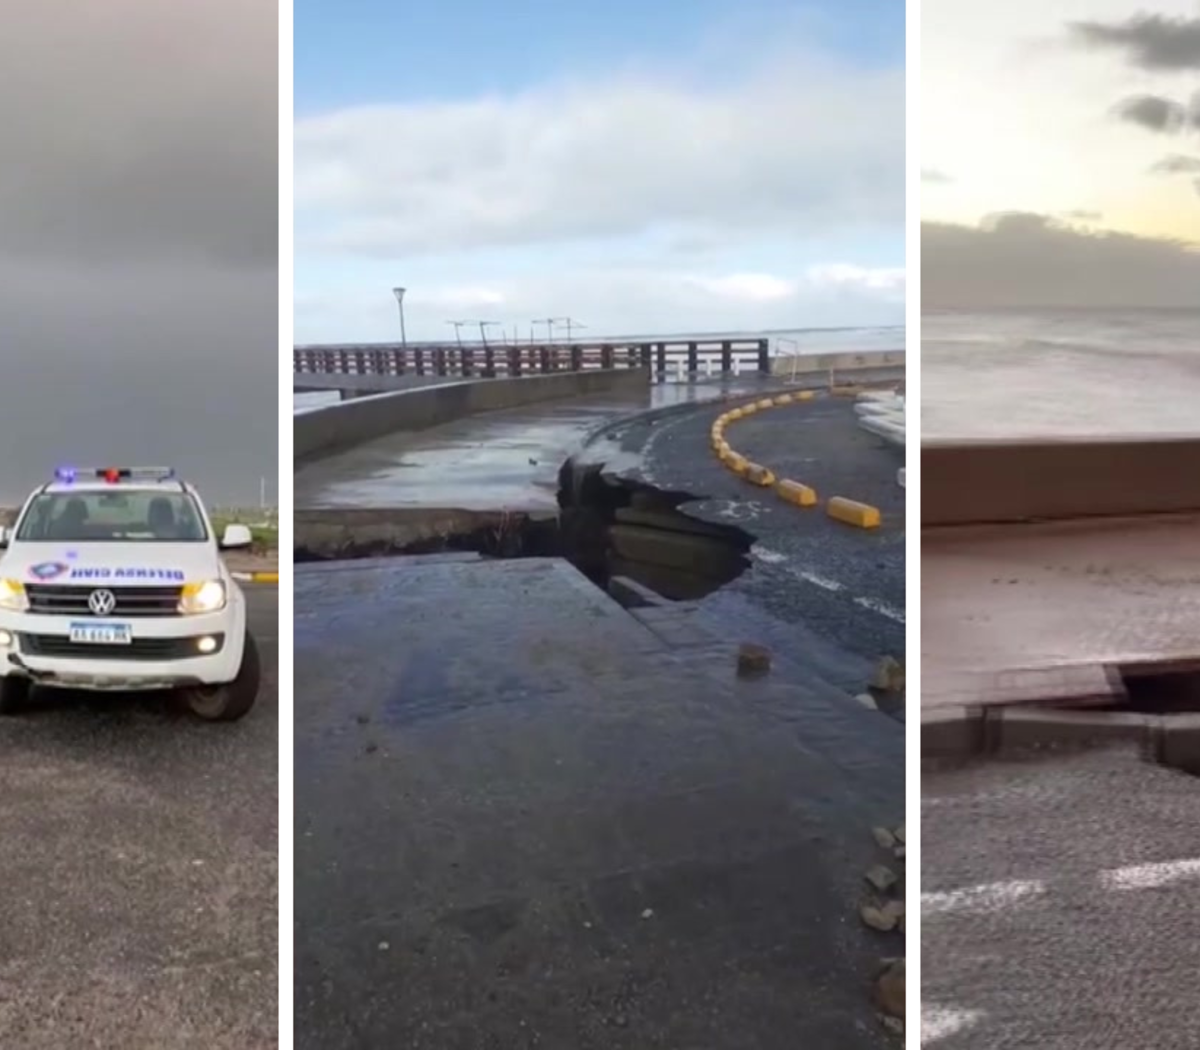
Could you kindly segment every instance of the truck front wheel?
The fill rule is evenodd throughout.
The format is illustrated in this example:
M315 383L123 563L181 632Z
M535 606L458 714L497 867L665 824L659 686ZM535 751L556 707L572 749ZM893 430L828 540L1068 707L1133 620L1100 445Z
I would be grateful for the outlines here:
M237 677L231 682L219 685L194 687L185 691L184 698L189 710L198 717L210 721L235 721L246 715L254 705L260 688L260 662L256 642L248 630L245 636L242 661Z
M17 714L25 707L29 699L32 686L31 680L25 677L14 675L10 675L0 678L0 716Z

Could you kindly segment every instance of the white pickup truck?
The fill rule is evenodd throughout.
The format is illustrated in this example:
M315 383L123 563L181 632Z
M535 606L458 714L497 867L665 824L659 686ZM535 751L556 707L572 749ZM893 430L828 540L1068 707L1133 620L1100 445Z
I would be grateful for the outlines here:
M229 525L219 540L196 490L166 468L61 469L28 498L13 527L0 532L0 714L16 713L29 701L34 686L110 691L178 689L192 712L207 720L236 720L251 710L259 691L260 669L256 645L248 630L245 597L225 566L220 551L250 545L252 535L245 525Z

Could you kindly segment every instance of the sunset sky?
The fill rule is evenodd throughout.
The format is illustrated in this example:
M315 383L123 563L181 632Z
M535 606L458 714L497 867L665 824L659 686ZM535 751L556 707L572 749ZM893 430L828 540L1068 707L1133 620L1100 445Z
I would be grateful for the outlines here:
M924 303L929 306L1032 304L1195 306L1200 262L1200 166L1200 7L1192 0L1155 0L1149 9L1124 0L1013 0L993 5L927 0L922 11L921 199Z
M926 0L922 21L922 110L923 218L972 223L995 211L1028 211L1136 234L1200 240L1200 203L1194 181L1200 169L1169 175L1152 170L1166 158L1200 154L1200 122L1180 131L1152 130L1170 112L1146 100L1152 97L1189 104L1200 83L1200 10L1193 0L1154 0L1152 11L1165 21L1130 25L1139 8L1128 0L1009 0L1002 4L964 4L956 0ZM1166 23L1172 17L1193 19L1186 26Z

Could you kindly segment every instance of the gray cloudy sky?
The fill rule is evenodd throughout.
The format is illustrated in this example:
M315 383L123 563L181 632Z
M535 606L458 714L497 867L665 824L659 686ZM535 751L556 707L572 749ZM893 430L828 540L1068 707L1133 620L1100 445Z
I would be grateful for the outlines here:
M210 502L257 501L260 477L267 476L270 500L276 493L278 396L277 277L278 38L276 0L218 0L182 5L153 0L93 0L70 7L49 3L10 5L0 40L0 135L5 146L0 182L0 502L18 499L62 461L174 464L202 487Z
M922 160L929 166L922 180L922 302L932 308L1022 306L1193 307L1200 304L1200 14L1194 0L1156 0L1147 12L1131 0L1018 0L984 6L948 0L927 0L922 37Z

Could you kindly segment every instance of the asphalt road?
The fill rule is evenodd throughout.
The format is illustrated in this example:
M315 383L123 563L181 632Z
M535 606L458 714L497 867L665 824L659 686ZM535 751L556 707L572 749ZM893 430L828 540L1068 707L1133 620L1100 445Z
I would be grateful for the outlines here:
M904 522L905 492L895 480L905 452L856 426L851 399L825 397L769 410L730 424L725 435L734 448L777 473L813 486L823 500L837 494L879 506L884 524L873 532L856 529L830 520L821 508L803 509L781 501L772 491L752 486L723 467L709 448L710 425L726 406L702 406L694 410L642 417L617 428L588 451L593 461L610 455L618 470L665 490L690 493L698 498L681 506L686 513L707 520L737 525L755 536L752 568L703 602L715 621L732 624L818 670L831 684L860 693L873 663L885 654L903 659L905 594Z
M1024 1046L1048 1050L1189 1050L1200 1045L1200 1020L1195 1009L1197 941L1200 936L1200 779L1145 763L1136 754L1117 751L990 761L922 774L921 838L922 1045L937 1050L1005 1050Z
M238 724L205 724L177 712L164 697L95 697L71 693L42 693L47 702L0 723L0 1047L39 1050L85 1047L106 1050L253 1050L278 1046L277 987L278 767L278 594L274 588L248 587L252 628L263 652L264 689L254 710Z

